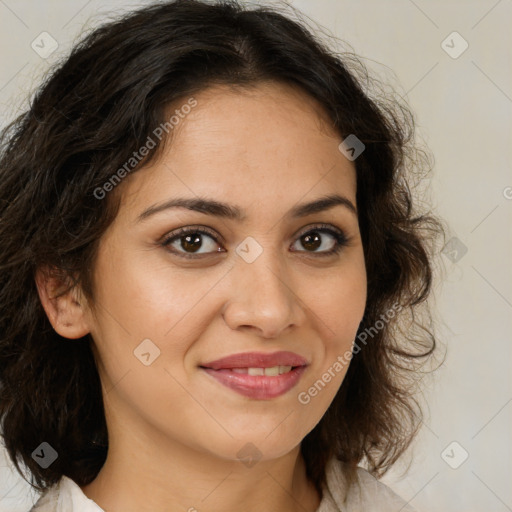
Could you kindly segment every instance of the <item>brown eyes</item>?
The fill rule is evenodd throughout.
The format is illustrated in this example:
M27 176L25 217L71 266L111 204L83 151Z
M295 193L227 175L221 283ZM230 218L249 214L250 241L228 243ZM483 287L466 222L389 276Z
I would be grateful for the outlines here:
M186 258L199 259L217 252L225 252L225 250L219 248L215 249L219 244L218 238L213 231L208 228L191 226L178 229L168 234L160 244L177 256ZM328 256L339 253L342 248L347 245L348 239L342 230L330 225L321 224L310 228L298 236L297 242L300 242L307 251L299 251L313 254L320 257ZM205 244L204 238L211 240ZM206 252L198 252L206 247ZM325 245L329 247L325 251Z

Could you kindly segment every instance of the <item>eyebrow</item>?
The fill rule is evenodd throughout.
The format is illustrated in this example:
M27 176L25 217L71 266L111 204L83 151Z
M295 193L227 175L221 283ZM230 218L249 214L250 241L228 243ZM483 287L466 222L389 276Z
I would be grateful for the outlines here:
M239 221L243 221L248 217L240 207L215 200L206 198L187 198L178 197L169 200L163 203L154 205L146 209L137 217L137 223L165 210L179 207L222 218ZM288 217L295 218L299 218L330 209L337 206L344 206L352 213L357 216L357 210L353 203L347 198L338 194L332 194L307 203L300 204L293 207L287 214Z

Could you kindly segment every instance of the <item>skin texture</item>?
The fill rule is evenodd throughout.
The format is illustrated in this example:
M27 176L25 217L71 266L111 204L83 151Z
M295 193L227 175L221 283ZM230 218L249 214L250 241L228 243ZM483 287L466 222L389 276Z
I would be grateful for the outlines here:
M342 205L295 220L286 215L292 207L336 192L356 204L356 167L337 148L343 139L331 129L320 106L311 98L290 85L267 83L243 91L217 85L195 96L198 104L174 129L173 138L159 160L125 178L118 191L123 197L119 214L102 238L94 271L95 301L90 305L77 290L53 299L61 284L38 273L37 282L42 303L55 330L71 340L90 333L102 383L109 438L108 459L95 480L81 490L108 512L207 510L211 512L243 510L291 511L316 510L320 498L306 477L305 465L299 451L301 441L321 419L342 383L346 366L305 406L296 397L315 383L353 343L366 303L366 275L357 215ZM250 399L220 384L199 368L200 364L235 353L254 351L269 353L281 350L294 351L310 363L297 386L285 394L270 400ZM147 208L177 197L205 197L236 205L248 216L241 222L179 208L167 209L137 223L137 217ZM182 258L160 243L164 236L183 226L207 227L218 237L219 243L205 234L197 253L210 254L193 259ZM304 244L302 235L319 222L343 229L349 241L338 254L322 257L336 242L333 236L321 230L322 247L315 249ZM161 354L147 367L133 353L143 339L151 339ZM264 250L254 262L248 264L235 250L250 235ZM236 455L249 442L258 449L262 457L249 468ZM172 247L181 254L188 254L177 238Z

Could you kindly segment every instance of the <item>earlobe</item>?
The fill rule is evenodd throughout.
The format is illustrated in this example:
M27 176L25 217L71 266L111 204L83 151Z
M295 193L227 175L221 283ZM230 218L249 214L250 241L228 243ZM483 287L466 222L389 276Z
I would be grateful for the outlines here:
M85 301L80 298L79 292L76 286L68 290L69 284L69 279L65 280L56 273L47 268L41 268L36 270L35 280L40 300L48 318L52 326L57 333L66 338L75 339L83 337L90 332L85 316Z

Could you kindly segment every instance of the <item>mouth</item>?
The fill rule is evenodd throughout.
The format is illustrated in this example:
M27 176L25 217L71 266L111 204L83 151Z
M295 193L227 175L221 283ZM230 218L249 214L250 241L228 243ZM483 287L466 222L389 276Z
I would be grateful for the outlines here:
M216 370L217 371L230 371L234 373L242 374L246 374L252 376L263 376L272 377L288 373L293 369L297 368L297 366L280 366L265 367L257 368L258 367L246 368L227 368Z
M256 353L249 353L237 354L198 366L203 371L221 384L240 394L253 399L266 400L280 396L291 390L297 384L308 365L306 359L292 352L277 352L272 354Z

